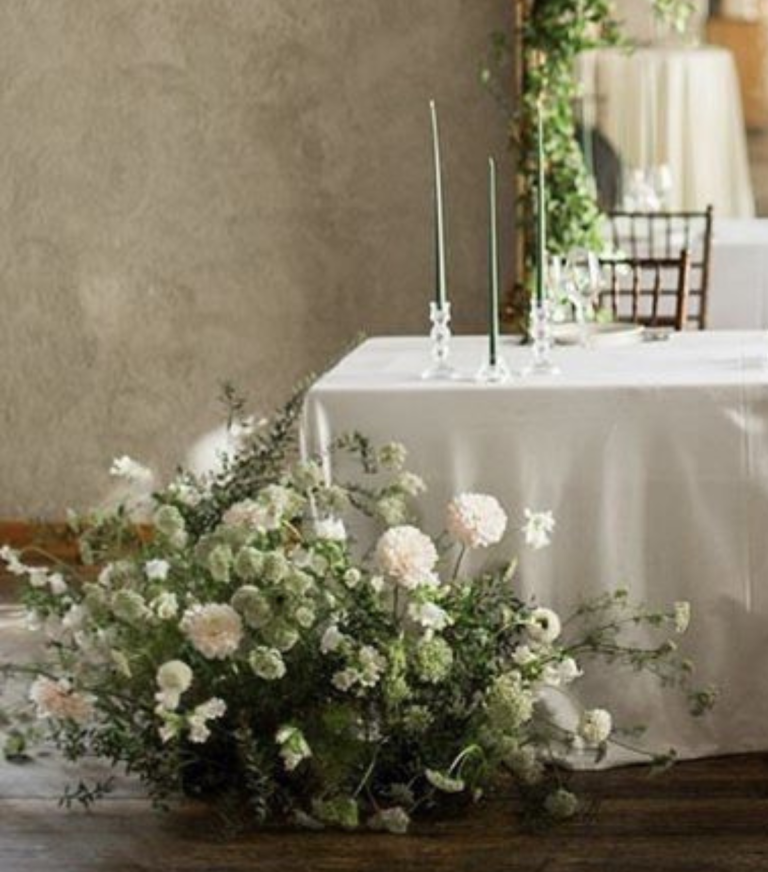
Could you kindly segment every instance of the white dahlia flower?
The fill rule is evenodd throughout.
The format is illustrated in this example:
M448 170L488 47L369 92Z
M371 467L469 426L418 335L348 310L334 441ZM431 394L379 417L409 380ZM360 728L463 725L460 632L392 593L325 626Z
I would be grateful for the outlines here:
M435 585L434 569L438 559L438 553L431 539L414 526L394 526L381 535L376 547L376 560L379 568L401 586L411 590L423 585Z
M447 529L452 538L463 546L470 548L488 547L497 543L503 538L507 525L507 515L496 498L490 495L467 493L455 497L447 506Z

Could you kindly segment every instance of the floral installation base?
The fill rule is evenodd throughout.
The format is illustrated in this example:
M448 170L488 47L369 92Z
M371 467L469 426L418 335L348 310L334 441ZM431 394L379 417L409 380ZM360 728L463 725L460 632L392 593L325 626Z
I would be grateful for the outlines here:
M498 778L511 776L531 811L550 819L568 818L580 810L561 763L575 750L592 752L598 760L614 740L626 747L634 731L623 731L604 707L582 708L576 723L560 723L546 702L546 692L567 693L596 657L616 668L646 669L686 696L695 714L707 710L713 695L690 688L691 664L679 655L673 638L686 630L690 614L687 603L656 611L632 604L623 590L585 604L566 620L546 608L525 603L515 595L515 562L491 553L506 535L519 534L522 547L547 548L556 526L552 513L527 509L513 523L494 496L461 493L447 505L445 531L432 538L414 524L413 505L427 485L406 467L406 449L397 442L377 447L357 433L339 439L332 450L357 457L361 473L347 483L326 481L323 459L295 457L295 426L302 402L300 393L265 423L238 422L243 442L221 471L202 480L183 473L151 497L153 536L137 536L134 515L148 506L129 501L115 512L71 520L79 538L84 567L34 565L31 555L3 549L9 571L26 578L24 598L30 622L45 638L45 654L39 663L4 665L7 675L32 682L25 705L6 713L6 757L20 758L42 731L70 761L96 755L141 778L159 808L183 793L213 801L230 823L246 826L276 819L311 828L368 828L403 834L419 811L451 800L477 801ZM345 517L361 511L380 526L372 542L350 542ZM119 458L111 472L146 489L152 473L128 458ZM64 798L88 804L110 789L107 783L81 784ZM470 575L462 571L462 559L469 550L490 554L487 569ZM230 424L241 416L242 405L229 393ZM661 767L672 758L639 750Z

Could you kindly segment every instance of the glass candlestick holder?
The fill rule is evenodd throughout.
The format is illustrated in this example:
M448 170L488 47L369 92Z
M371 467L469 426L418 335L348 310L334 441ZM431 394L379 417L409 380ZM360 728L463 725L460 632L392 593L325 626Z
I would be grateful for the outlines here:
M430 302L430 319L432 326L430 334L432 363L422 374L422 379L429 380L452 380L458 378L458 372L449 364L451 333L450 327L451 313L450 303L446 302L441 306L434 302Z
M510 380L511 373L507 364L503 358L497 356L493 360L489 357L480 368L475 378L476 382L487 384L502 384Z
M552 322L553 306L551 301L546 298L542 300L533 300L530 317L532 346L532 361L523 371L523 375L535 375L552 376L560 374L560 369L553 363L552 356L553 339L552 332Z

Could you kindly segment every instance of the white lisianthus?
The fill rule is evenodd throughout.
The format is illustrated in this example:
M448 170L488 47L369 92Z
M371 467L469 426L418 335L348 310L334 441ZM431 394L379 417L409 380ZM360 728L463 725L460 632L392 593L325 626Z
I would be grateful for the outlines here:
M179 609L178 599L175 593L164 591L151 601L150 606L152 610L160 620L171 620L177 616Z
M436 603L430 602L422 603L411 603L408 608L408 613L411 619L424 628L429 630L440 631L444 629L451 623L450 615Z
M191 668L181 660L172 660L166 662L157 669L156 679L159 690L154 697L161 708L173 711L178 707L181 696L191 686L193 675Z
M151 581L163 581L167 578L170 568L170 564L166 561L162 559L154 559L146 562L144 568L147 579Z
M547 511L535 512L527 508L524 510L525 522L522 528L526 544L535 550L540 550L548 546L551 541L551 537L556 525L552 511Z
M337 541L341 542L346 541L347 537L346 528L343 519L332 517L315 520L313 526L314 536L318 539L322 539L330 541Z
M438 553L431 539L418 529L412 526L406 525L391 528L382 534L376 546L376 560L379 568L403 588L411 590L423 585L435 585L437 581L434 575L434 569L438 559Z
M182 631L201 654L210 659L223 659L235 653L241 643L243 635L242 621L238 613L230 606L226 604L195 605L185 611L180 626Z
M603 744L610 736L612 729L612 717L610 713L604 709L596 708L597 709L588 710L583 713L580 719L578 727L578 734L589 746L597 746Z
M689 626L691 615L691 607L689 602L683 601L679 601L674 604L674 621L675 631L681 635L685 633Z
M65 679L55 681L46 677L38 677L32 685L29 692L29 698L35 704L38 718L53 718L59 720L68 720L81 725L87 723L93 715L93 707L90 699L74 690L70 682Z
M150 469L126 455L114 459L110 468L109 473L112 477L124 480L128 482L147 486L151 486L154 479L154 475Z
M48 573L45 569L37 567L27 569L28 581L31 587L39 589L48 586Z
M321 653L326 654L332 653L339 649L346 639L346 637L334 623L325 630L321 639L320 647Z
M0 558L5 562L7 571L14 575L18 576L26 574L30 569L21 561L19 552L7 545L3 545L0 549Z
M553 687L567 686L583 674L583 673L574 659L570 657L567 657L560 662L547 664L544 668L542 675L542 679L543 683Z
M540 607L533 610L526 628L527 633L530 638L537 642L545 644L551 644L558 638L561 632L561 621L557 614L548 608Z
M468 548L488 547L497 543L502 539L507 527L507 515L496 498L486 494L465 493L454 498L448 505L446 523L448 532L455 541Z
M225 701L215 697L197 706L187 720L187 724L189 728L189 738L192 743L201 744L206 742L211 733L209 722L220 718L225 714L227 707Z
M295 770L302 761L312 756L312 751L300 729L291 725L285 725L277 731L275 739L280 748L279 752L285 767L288 772Z

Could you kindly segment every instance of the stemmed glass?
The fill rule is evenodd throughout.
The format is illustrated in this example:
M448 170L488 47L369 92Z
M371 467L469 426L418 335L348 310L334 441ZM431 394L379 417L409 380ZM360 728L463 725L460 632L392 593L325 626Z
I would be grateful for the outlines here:
M601 287L601 273L599 261L597 255L593 252L583 248L576 248L569 253L565 266L563 282L567 297L574 307L579 331L580 345L585 348L590 346L590 335L588 319L594 307L595 301Z

